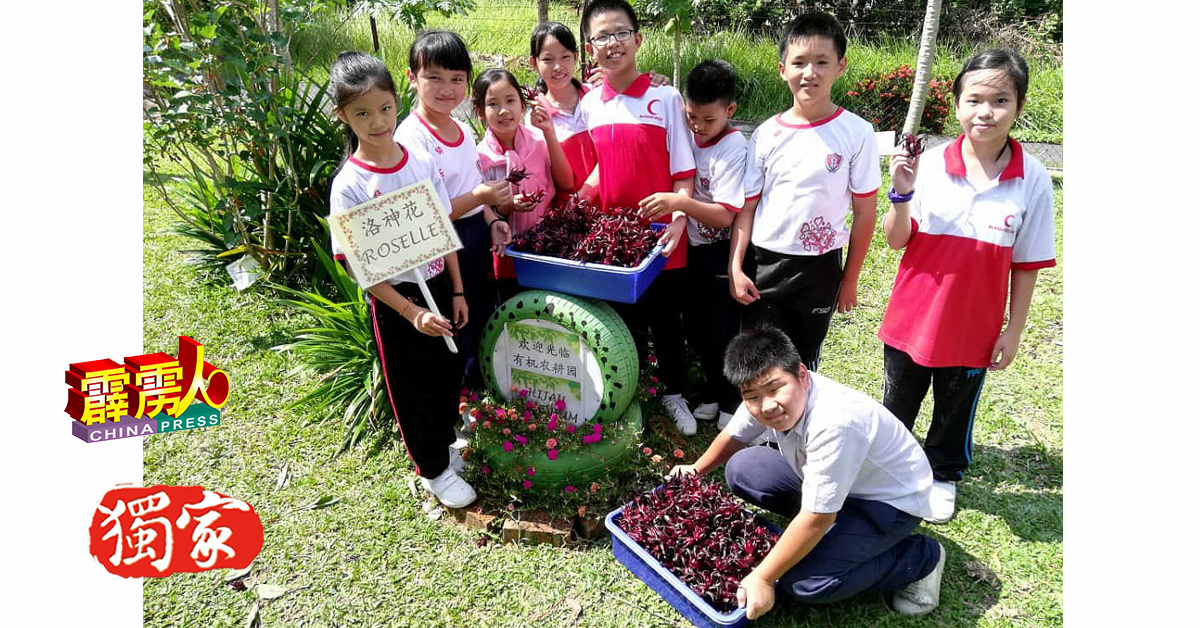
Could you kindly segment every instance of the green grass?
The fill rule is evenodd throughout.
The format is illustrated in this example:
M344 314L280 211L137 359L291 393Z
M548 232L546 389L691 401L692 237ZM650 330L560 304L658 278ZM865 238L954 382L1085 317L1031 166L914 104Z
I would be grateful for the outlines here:
M745 84L736 118L758 122L790 106L793 98L778 75L778 42L742 32L720 32L711 34L685 36L681 56L681 78L700 60L721 57L734 65ZM504 56L506 66L524 83L531 84L537 78L526 62L529 54L529 37L537 21L535 3L523 7L482 5L470 15L447 18L432 15L427 26L450 29L460 34L473 53ZM1022 141L1062 143L1063 116L1062 112L1063 74L1061 65L1041 64L1032 59L1026 109L1014 125L1013 136ZM293 41L293 55L300 65L324 77L337 52L347 49L371 51L371 37L368 19L329 15L312 24ZM886 38L869 42L850 41L847 72L833 87L833 99L853 110L853 101L844 94L858 80L905 64L916 65L917 42L913 39ZM639 68L672 76L673 39L654 28L643 28L644 40L638 55ZM407 68L407 52L414 35L405 27L382 18L378 21L381 55L395 73ZM939 45L934 66L935 77L953 78L972 51L962 44L946 43ZM577 35L579 18L575 11L558 4L551 4L550 18L570 26ZM945 134L955 134L959 126L951 113L945 122Z
M592 626L624 628L686 624L670 607L613 559L608 541L558 548L476 543L480 534L424 516L420 497L409 489L416 478L405 452L386 436L335 459L343 428L336 422L309 424L316 412L283 408L314 386L311 376L294 372L290 357L270 350L306 322L258 287L237 295L221 277L199 277L175 250L189 247L181 237L164 233L174 216L148 187L144 196L144 350L175 352L179 333L205 343L207 359L231 375L232 393L220 426L148 437L144 445L144 484L200 485L250 502L264 521L265 543L248 584L277 583L293 591L261 605L263 626ZM1043 628L1062 625L1063 513L1062 336L1062 189L1056 185L1059 266L1041 272L1020 354L1009 370L989 375L976 420L976 459L960 490L958 517L947 525L921 529L942 541L949 553L940 609L924 619L904 619L887 611L878 595L826 607L802 608L784 599L757 625L772 626L966 626ZM875 396L881 395L882 350L875 336L900 254L885 247L879 227L862 274L859 311L835 317L826 345L823 373ZM158 627L240 625L255 598L250 591L236 591L223 583L221 573L207 572L145 579L144 625ZM705 423L688 448L693 455L716 433L712 423ZM319 510L296 510L326 495L340 502ZM278 490L276 479L285 466L292 479ZM928 426L928 404L916 427L920 436ZM573 621L572 602L583 610Z

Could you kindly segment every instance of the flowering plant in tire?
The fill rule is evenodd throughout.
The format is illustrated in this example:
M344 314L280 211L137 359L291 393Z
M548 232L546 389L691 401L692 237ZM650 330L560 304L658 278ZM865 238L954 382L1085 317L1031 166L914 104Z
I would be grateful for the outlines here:
M566 405L561 398L549 406L543 406L529 398L530 390L513 387L514 397L511 401L495 400L489 395L481 396L477 393L465 391L460 399L460 412L468 413L472 420L470 427L472 444L480 446L497 446L506 453L518 450L541 449L548 460L556 460L560 454L600 443L605 438L604 423L597 421L589 421L577 426L568 422L565 415Z
M617 523L624 532L697 594L722 613L732 612L737 606L737 587L741 580L760 563L778 540L778 535L759 523L752 514L718 484L710 482L694 474L682 474L670 478L659 488L638 496L625 507Z

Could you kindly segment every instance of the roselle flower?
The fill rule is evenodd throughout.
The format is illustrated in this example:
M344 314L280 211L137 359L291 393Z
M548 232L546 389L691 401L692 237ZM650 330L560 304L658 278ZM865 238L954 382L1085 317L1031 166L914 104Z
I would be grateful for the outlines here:
M510 441L505 441L502 445L503 450L507 453L513 451L514 447L513 443Z
M557 449L552 449L547 450L547 456L549 460L553 461L557 459L558 453Z
M923 136L915 136L911 133L906 132L902 135L901 142L906 155L911 159L921 154L925 148L927 139Z
M529 176L526 169L522 167L511 169L505 178L505 180L511 184L518 184Z

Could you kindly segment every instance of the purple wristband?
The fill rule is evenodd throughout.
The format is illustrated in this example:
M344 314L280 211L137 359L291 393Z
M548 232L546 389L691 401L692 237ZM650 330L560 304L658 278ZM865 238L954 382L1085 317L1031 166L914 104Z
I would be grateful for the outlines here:
M898 194L893 185L888 192L888 198L890 202L894 204L899 203L906 203L911 201L915 193L915 189L906 194L902 195Z

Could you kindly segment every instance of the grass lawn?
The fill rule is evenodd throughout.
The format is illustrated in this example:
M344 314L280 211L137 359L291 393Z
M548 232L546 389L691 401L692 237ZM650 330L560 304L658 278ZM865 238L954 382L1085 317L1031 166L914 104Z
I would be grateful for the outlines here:
M777 41L739 32L720 32L713 34L685 36L681 56L681 80L696 63L706 58L723 58L734 65L745 84L736 118L758 122L788 107L793 98L777 74L778 52ZM503 56L507 66L524 83L532 85L536 77L527 64L530 34L537 22L536 3L519 6L481 3L472 14L447 18L431 14L426 27L450 29L460 34L471 52ZM372 51L371 32L367 18L344 14L323 17L297 36L292 45L292 53L299 65L323 79L337 53L347 49ZM1062 66L1030 60L1030 82L1026 108L1012 131L1017 140L1062 143ZM871 42L851 41L847 53L848 65L846 73L832 88L833 100L855 111L854 100L844 93L861 79L906 64L916 66L917 42L915 37L908 39L888 39ZM404 71L413 35L406 27L383 17L377 20L381 55L394 73ZM673 39L654 27L644 27L644 41L638 55L640 69L672 76ZM972 51L959 44L940 43L933 73L940 78L953 78ZM579 14L568 6L552 2L549 19L567 24L578 37ZM945 134L957 134L958 125L950 112L945 121Z
M612 558L608 540L562 548L476 543L481 534L426 517L413 487L415 476L404 450L388 441L362 445L335 459L343 428L335 423L310 424L310 412L283 407L313 387L312 376L294 372L294 360L269 348L283 343L306 322L257 288L240 295L228 287L228 278L200 278L176 250L190 248L184 238L164 233L174 218L148 186L144 194L144 350L175 352L179 333L205 343L207 359L231 375L232 393L219 427L152 436L144 441L144 484L200 485L251 502L264 521L265 545L246 584L274 583L291 591L278 599L260 602L262 626L605 626L618 627L687 625L671 608ZM940 608L927 618L905 619L888 611L878 595L827 607L803 608L781 599L760 626L1021 626L1036 628L1062 625L1063 514L1062 335L1062 189L1056 184L1059 266L1041 272L1020 355L1007 371L989 374L975 426L976 452L970 474L960 485L959 514L949 525L923 528L949 550ZM863 270L859 311L836 316L826 344L822 373L876 396L882 392L882 349L875 337L900 254L885 247L880 225ZM256 596L223 584L223 573L205 572L144 580L144 620L147 627L241 626ZM714 423L704 423L689 447L689 461L715 433ZM341 500L320 510L302 508L327 495ZM928 403L916 431L928 428ZM280 488L281 469L289 479Z

